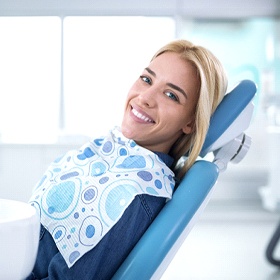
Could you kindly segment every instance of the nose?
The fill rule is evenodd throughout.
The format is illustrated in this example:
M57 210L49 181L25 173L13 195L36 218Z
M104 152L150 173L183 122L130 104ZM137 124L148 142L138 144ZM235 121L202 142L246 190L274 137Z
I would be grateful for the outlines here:
M139 94L138 98L140 102L143 106L149 107L151 108L156 106L156 102L157 98L156 99L157 94L157 90L154 88L150 87L150 88L144 90Z

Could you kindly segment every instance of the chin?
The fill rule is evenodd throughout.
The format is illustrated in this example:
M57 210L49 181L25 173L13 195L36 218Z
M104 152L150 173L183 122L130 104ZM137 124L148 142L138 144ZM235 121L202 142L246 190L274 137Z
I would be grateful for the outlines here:
M131 139L132 139L133 135L133 134L130 129L127 129L122 126L121 125L121 129L120 127L122 133L126 138Z

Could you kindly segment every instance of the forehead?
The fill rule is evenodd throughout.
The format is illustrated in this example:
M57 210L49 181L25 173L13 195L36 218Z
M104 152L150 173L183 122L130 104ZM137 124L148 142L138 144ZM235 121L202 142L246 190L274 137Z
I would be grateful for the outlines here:
M166 72L165 71L166 75L168 72L172 73L171 69L176 69L181 72L186 73L196 72L196 68L186 59L182 58L182 56L181 55L174 52L166 52L161 54L155 58L150 62L150 66L154 66L160 70L165 70Z

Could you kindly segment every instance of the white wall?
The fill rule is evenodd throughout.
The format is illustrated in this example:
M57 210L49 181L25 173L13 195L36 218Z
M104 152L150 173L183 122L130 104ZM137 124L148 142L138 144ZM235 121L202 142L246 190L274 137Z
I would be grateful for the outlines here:
M0 198L5 199L12 199L27 202L36 183L38 182L48 166L52 161L65 152L75 147L74 146L68 145L26 145L0 144Z

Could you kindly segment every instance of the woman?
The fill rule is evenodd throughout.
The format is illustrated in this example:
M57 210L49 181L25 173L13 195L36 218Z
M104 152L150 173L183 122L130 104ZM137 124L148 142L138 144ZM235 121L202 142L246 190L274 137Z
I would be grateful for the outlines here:
M158 51L133 85L128 94L122 123L120 129L113 129L107 137L95 140L78 151L68 153L62 158L53 163L35 190L30 202L40 210L42 224L38 256L33 272L28 279L110 279L124 260L164 205L167 199L171 199L174 183L174 169L183 155L188 154L188 158L178 173L179 180L195 161L200 152L208 129L210 118L225 93L227 84L226 76L220 63L212 53L201 47L184 40L177 40L166 45ZM99 235L95 243L91 242L96 235ZM75 211L70 210L75 200ZM76 196L82 199L76 203ZM86 170L90 170L84 179ZM77 224L79 219L82 224ZM90 181L89 177L96 181Z

